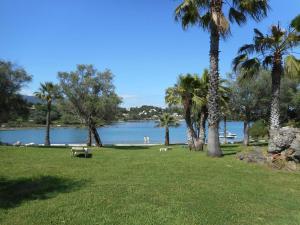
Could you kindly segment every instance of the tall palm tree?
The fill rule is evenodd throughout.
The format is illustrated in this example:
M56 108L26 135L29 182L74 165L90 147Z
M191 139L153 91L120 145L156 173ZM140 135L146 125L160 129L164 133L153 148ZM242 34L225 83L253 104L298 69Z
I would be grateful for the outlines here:
M271 68L272 85L270 123L270 141L272 141L272 133L280 127L280 89L281 79L283 75L295 76L300 75L300 61L293 54L293 49L298 46L300 46L300 33L294 28L290 28L286 30L282 29L279 25L280 24L271 26L270 34L265 35L257 29L254 29L255 37L254 35L253 43L242 46L239 50L239 54L233 61L233 67L236 72L238 70L244 78L250 78L258 74L259 70L262 66L266 68Z
M170 143L170 140L169 135L170 137L169 131L169 127L175 127L179 126L178 120L173 116L168 113L164 113L160 118L158 122L158 126L160 127L164 127L165 129L165 144L167 147Z
M240 25L246 22L248 16L258 21L265 17L269 8L268 4L268 0L209 0L185 0L175 9L175 20L181 20L183 28L187 28L190 25L197 25L210 32L210 71L208 105L208 113L209 111L208 122L209 129L208 136L208 156L219 157L223 154L220 147L218 128L219 120L219 95L218 91L219 79L219 45L220 37L224 37L230 34L230 23L236 22L239 26ZM227 5L226 10L228 7L228 17L227 19L224 13L224 5Z
M51 82L45 82L43 85L41 82L38 92L34 92L35 96L42 100L46 102L47 106L46 125L46 133L44 145L46 146L50 146L50 134L51 114L51 108L53 100L57 99L61 97L59 90L59 86L57 85L55 85Z

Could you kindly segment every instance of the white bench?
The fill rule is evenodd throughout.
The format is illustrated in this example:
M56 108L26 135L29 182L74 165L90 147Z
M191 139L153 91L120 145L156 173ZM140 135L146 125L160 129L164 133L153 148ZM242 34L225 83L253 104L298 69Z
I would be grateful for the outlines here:
M87 157L92 155L92 149L89 149L85 147L72 147L71 151L71 155L74 157L80 155L80 154L84 154L86 159Z

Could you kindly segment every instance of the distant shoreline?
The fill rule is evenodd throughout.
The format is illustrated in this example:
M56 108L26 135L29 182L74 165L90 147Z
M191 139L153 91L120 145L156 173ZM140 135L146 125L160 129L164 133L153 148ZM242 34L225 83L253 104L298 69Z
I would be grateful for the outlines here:
M24 125L19 127L14 127L10 126L0 127L0 131L7 131L16 130L33 129L39 129L46 128L46 125L45 125L35 124L37 125L32 125L28 126ZM86 128L86 126L77 124L62 124L60 125L55 124L51 125L51 128ZM110 123L105 124L101 125L98 125L97 128L110 125L115 123L122 122L136 122L151 121L155 121L155 119L144 119L142 120L125 120L113 121Z

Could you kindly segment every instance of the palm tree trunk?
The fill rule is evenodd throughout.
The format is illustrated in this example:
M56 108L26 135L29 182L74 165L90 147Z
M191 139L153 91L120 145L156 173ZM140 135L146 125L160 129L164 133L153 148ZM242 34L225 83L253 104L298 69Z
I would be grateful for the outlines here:
M280 54L275 53L274 58L274 62L272 70L272 85L271 108L270 118L269 145L269 150L272 150L273 142L274 136L276 132L280 127L280 85L281 81L282 65L282 58Z
M197 135L194 129L191 118L191 104L192 106L191 100L187 99L184 104L184 109L185 119L187 126L187 127L188 145L190 150L194 149L192 150L198 151L202 149L203 145L202 146L199 137L197 137Z
M207 114L204 110L203 112L202 110L200 118L199 131L199 140L201 144L202 145L200 150L202 151L203 149L204 143L205 145L206 133L206 126L205 128L207 118Z
M270 129L273 130L277 130L280 126L280 92L281 74L282 68L281 59L277 59L277 63L275 59L275 61L272 71L272 94L271 105L270 124Z
M223 123L224 121L224 144L227 144L227 119L225 114L223 119L224 119Z
M250 145L249 144L249 123L248 121L244 121L244 137L243 144L246 146Z
M207 151L208 156L217 157L222 156L222 152L220 147L219 134L218 125L219 127L219 97L218 93L219 81L219 43L220 35L217 26L211 21L210 30L210 65L209 82L208 105L208 114L209 112L208 121L208 153ZM221 10L222 2L220 1L214 2L216 1L211 1L211 13L215 13L217 10Z
M47 108L46 123L46 133L44 145L46 146L50 146L50 130L51 114L51 102L48 102L47 104Z
M170 127L166 126L165 131L165 145L168 146L169 144L169 128Z

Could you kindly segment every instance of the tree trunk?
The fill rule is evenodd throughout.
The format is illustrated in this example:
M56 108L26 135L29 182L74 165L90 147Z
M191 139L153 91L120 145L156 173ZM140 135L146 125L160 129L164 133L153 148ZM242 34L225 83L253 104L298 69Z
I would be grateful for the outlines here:
M273 141L274 135L276 132L280 127L280 88L282 69L282 58L281 54L275 52L274 57L274 62L272 70L272 89L271 110L270 117L269 144L269 148L273 145Z
M50 130L51 114L51 102L48 102L47 104L47 108L46 123L46 133L44 145L46 146L50 146Z
M224 144L227 144L227 119L225 114L223 119L224 119L223 123L224 121Z
M186 131L187 133L187 143L190 151L194 149L195 148L194 145L193 141L192 134L189 128L188 127Z
M249 144L249 123L248 121L244 121L244 137L243 144L246 146L250 145Z
M86 118L88 125L89 129L91 133L94 138L95 142L95 144L97 147L101 147L103 146L99 135L94 122L91 116L89 115L87 119Z
M218 124L219 126L219 97L218 93L219 81L219 40L220 36L217 25L211 21L210 30L210 65L209 82L208 105L208 153L207 151L208 156L217 157L222 156L222 152L220 146ZM211 13L219 15L222 7L222 1L211 1L210 6Z
M281 56L276 56L277 55L274 56L275 60L272 70L272 94L271 105L270 124L270 129L273 130L277 130L280 126L280 89L281 77L282 69Z
M206 135L206 126L205 128L207 117L207 113L204 111L201 112L199 127L199 140L201 144L200 149L202 152L205 143Z
M91 146L92 144L92 132L89 126L88 128L88 133L87 146Z
M103 146L99 135L95 125L93 123L91 126L91 131L93 135L95 141L95 145L98 147L102 147Z
M166 126L165 131L165 145L168 146L169 144L169 128L170 127Z

